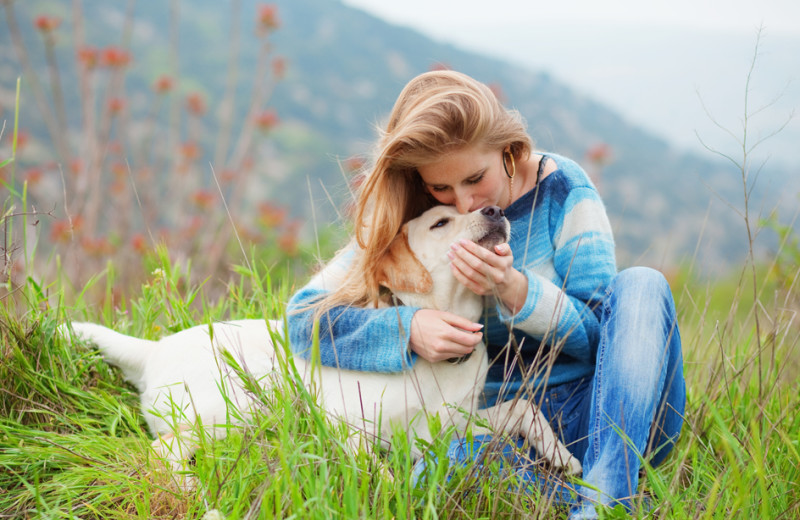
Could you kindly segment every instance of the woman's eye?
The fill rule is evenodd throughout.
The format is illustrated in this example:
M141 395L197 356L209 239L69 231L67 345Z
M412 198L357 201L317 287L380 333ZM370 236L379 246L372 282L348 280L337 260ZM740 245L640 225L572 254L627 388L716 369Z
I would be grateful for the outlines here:
M443 218L439 220L429 229L433 229L445 226L451 220L448 218Z
M472 185L476 184L480 182L481 182L484 177L485 173L481 173L481 174L475 177L471 178L466 181L467 184Z
M445 186L432 186L430 189L434 192L443 192L447 190L447 187Z

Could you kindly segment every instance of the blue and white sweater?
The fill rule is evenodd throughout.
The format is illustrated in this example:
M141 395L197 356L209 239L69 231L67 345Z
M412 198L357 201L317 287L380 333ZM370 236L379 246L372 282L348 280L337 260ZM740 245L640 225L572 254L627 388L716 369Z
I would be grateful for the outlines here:
M541 181L539 190L531 190L506 209L505 213L511 224L510 246L514 255L514 266L528 277L528 295L524 306L513 316L497 301L484 314L484 336L492 363L485 387L487 405L493 404L501 392L507 398L513 397L522 386L537 388L570 382L592 375L600 333L600 313L606 287L616 274L614 244L610 225L601 199L585 172L572 160L556 155L547 155L557 163L557 169ZM401 306L379 310L337 306L321 319L319 337L320 355L322 364L354 370L396 372L412 367L417 355L408 348L411 321L417 308ZM335 286L357 251L349 250L339 255L290 299L287 311L290 342L295 353L305 356L310 354L314 311L302 309ZM516 347L509 347L509 329L513 330ZM512 353L518 347L522 356L520 364ZM527 381L523 373L533 368Z

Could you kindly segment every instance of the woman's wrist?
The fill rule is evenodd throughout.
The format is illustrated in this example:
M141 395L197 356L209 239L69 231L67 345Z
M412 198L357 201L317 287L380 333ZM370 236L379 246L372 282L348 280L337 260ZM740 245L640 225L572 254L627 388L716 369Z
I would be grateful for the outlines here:
M509 310L512 315L517 313L523 307L527 297L528 289L528 279L524 274L517 270L513 269L510 279L499 288L498 296L502 304Z

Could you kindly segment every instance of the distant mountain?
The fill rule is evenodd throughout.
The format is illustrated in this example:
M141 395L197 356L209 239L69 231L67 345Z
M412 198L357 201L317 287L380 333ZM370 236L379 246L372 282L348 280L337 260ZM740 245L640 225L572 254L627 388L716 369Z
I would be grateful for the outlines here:
M738 263L744 253L746 237L740 219L727 205L741 206L741 181L728 163L677 151L661 138L629 125L616 113L557 82L543 72L532 71L435 42L409 29L394 26L333 0L281 0L276 2L281 26L272 38L276 53L286 57L288 66L285 78L276 87L271 102L282 121L264 152L269 158L263 191L253 193L289 204L296 215L309 215L314 205L317 217L333 218L334 213L319 182L325 185L337 203L347 192L338 160L354 155L369 155L377 126L390 109L402 86L413 76L441 64L500 87L506 104L519 110L528 121L530 133L541 149L570 156L592 169L587 153L600 145L608 146L612 160L603 170L599 184L615 228L621 266L639 262L663 268L691 257L702 233L698 262L709 269ZM206 132L215 127L214 108L223 97L228 71L231 9L216 0L195 0L179 3L180 71L170 70L170 2L136 2L135 25L129 44L136 59L125 84L133 103L146 94L159 74L178 74L181 82L203 92L211 109L203 122ZM119 42L125 3L85 0L87 41L99 47ZM242 86L236 107L240 115L246 111L245 79L254 69L259 45L252 29L258 1L241 0L239 71ZM0 102L8 110L10 90L19 70L6 33L0 29ZM69 34L70 8L43 0L16 4L14 8L21 22L42 11L63 16L62 34ZM760 183L767 189L785 181L785 173L764 171ZM41 49L41 42L30 25L25 33L30 49ZM73 50L67 41L59 49L59 58L68 64ZM77 89L65 92L69 106L77 106ZM65 69L65 85L75 75ZM753 198L761 202L763 193L756 191ZM37 66L45 70L40 51Z

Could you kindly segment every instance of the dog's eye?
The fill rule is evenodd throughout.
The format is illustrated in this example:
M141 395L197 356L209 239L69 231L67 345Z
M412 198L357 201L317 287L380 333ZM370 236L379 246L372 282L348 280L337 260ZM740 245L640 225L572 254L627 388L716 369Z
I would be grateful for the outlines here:
M442 227L449 223L450 219L448 218L443 218L439 220L436 223L430 227L431 230L437 228Z

